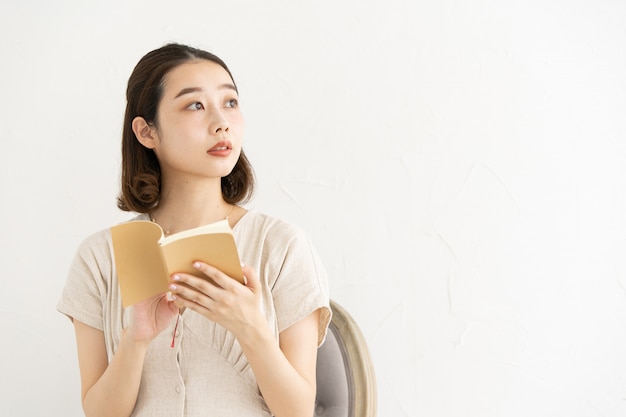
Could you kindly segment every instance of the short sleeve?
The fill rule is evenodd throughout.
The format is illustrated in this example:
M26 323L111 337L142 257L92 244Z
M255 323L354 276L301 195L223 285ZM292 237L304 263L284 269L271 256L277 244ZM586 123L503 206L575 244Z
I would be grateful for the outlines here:
M297 228L293 227L291 235L287 243L280 271L273 285L272 294L277 316L279 332L288 328L320 308L320 321L318 331L318 344L321 345L324 340L331 317L331 311L329 305L329 294L327 273L317 253L307 236Z
M63 291L56 309L70 318L75 319L99 330L104 330L103 311L103 305L109 290L107 277L111 277L112 259L110 248L110 233L106 230L93 235L83 241L77 250L69 271Z

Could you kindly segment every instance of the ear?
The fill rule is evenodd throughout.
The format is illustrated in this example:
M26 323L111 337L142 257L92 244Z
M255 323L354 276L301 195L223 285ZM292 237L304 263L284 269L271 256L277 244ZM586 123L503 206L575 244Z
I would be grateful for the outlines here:
M138 116L133 119L132 124L132 129L136 137L140 143L144 146L149 149L155 149L158 139L155 129L147 123L143 117Z

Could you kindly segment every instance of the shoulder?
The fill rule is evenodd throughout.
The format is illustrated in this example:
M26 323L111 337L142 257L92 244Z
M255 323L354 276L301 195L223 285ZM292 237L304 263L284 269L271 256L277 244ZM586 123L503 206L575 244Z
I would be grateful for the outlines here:
M235 226L235 232L239 232L245 235L253 235L259 237L268 238L273 241L288 242L302 239L309 240L304 230L292 223L266 214L255 211L248 211Z
M325 276L325 272L318 254L310 238L304 230L290 222L269 215L256 212L248 212L235 227L235 239L243 261L259 270L264 269L269 275L266 279L272 284L280 276L297 275L306 280L306 276Z
M89 235L82 240L78 247L77 254L83 257L91 255L98 257L103 256L108 257L111 252L111 232L110 227L96 231ZM128 221L145 220L145 215L137 215Z
M316 262L317 254L309 237L303 229L290 222L265 214L250 210L235 226L233 231L242 260L258 269L265 265L276 268L277 273L283 269L285 263L308 263L312 264Z
M92 252L104 249L108 247L110 243L110 229L106 228L98 231L89 235L82 240L78 248L79 255L81 253Z

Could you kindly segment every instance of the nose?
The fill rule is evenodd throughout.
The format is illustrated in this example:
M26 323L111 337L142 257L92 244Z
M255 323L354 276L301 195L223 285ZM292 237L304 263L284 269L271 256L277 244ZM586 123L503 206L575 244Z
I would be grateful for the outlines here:
M210 125L210 132L213 134L224 134L229 132L229 123L223 112L219 109L215 109Z

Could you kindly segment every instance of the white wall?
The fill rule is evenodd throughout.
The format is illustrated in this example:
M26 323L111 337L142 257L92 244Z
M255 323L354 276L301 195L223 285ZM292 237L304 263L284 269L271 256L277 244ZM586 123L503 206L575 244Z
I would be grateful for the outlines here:
M54 310L75 247L86 235L129 217L115 208L125 83L135 62L147 51L173 40L211 49L228 62L240 87L247 124L247 148L260 180L259 192L251 207L293 221L309 232L330 271L332 297L345 306L360 324L371 349L378 377L379 416L596 416L626 416L626 100L626 2L617 0L439 1L413 0L359 1L112 1L104 2L3 0L0 4L0 233L3 300L0 306L0 402L3 416L80 416L79 383L72 325Z

